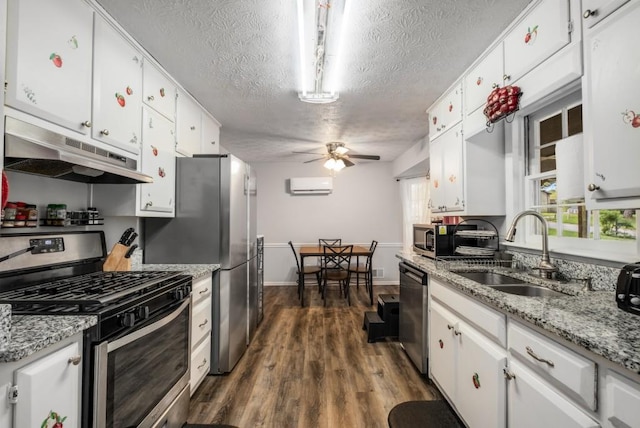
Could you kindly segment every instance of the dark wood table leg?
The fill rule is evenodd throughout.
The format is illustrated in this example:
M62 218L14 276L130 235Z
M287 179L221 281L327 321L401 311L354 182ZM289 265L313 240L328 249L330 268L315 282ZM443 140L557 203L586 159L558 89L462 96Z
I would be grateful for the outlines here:
M304 256L300 255L301 266L300 269L298 282L298 286L301 304L301 307L304 307L304 276L305 278L304 269Z
M370 284L369 285L369 291L370 301L370 305L373 306L373 284L372 267L372 263L370 263L368 275L369 275Z

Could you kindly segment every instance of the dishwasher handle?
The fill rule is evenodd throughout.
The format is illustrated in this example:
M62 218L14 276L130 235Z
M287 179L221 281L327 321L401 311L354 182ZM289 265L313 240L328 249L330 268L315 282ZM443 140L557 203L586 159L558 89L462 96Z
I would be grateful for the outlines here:
M419 270L405 263L400 262L399 267L400 273L405 275L423 285L427 285L427 273Z

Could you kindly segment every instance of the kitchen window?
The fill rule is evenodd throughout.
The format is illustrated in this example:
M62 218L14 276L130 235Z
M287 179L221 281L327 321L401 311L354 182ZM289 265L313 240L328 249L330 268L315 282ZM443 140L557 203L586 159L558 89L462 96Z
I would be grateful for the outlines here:
M623 252L637 251L638 209L587 211L585 207L584 158L582 110L581 93L577 91L527 116L525 123L529 125L526 137L527 155L525 178L527 193L527 207L541 213L546 219L549 225L549 235L554 243L553 248L587 248L592 246L596 250L604 249ZM539 222L529 222L526 242L539 242L541 232Z

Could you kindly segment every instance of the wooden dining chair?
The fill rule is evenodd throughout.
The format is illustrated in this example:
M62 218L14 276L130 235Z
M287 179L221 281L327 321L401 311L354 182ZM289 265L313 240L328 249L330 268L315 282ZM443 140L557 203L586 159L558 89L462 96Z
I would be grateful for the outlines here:
M347 300L348 305L350 305L349 286L350 275L349 268L354 245L336 246L325 245L323 248L322 267L322 298L326 307L326 290L329 282L338 283L340 292Z
M288 242L294 255L296 263L296 281L298 288L298 296L301 301L301 304L303 304L303 295L304 291L302 287L302 284L299 279L299 276L302 268L303 275L315 275L316 279L319 289L320 289L322 285L321 276L321 266L301 266L299 261L298 256L293 245L291 241Z
M369 291L369 287L372 287L371 268L372 258L378 243L376 240L373 240L369 248L370 253L366 258L365 263L360 263L352 264L349 269L351 274L356 276L356 284L358 290L359 288L359 282L360 276L364 276L364 281L366 290Z

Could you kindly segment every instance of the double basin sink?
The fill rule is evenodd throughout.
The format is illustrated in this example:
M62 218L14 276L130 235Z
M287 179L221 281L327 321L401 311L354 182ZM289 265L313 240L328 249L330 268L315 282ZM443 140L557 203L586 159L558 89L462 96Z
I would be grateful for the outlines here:
M464 277L496 290L511 294L534 297L566 297L566 294L552 290L548 288L505 275L489 271L482 272L455 272L456 274Z

